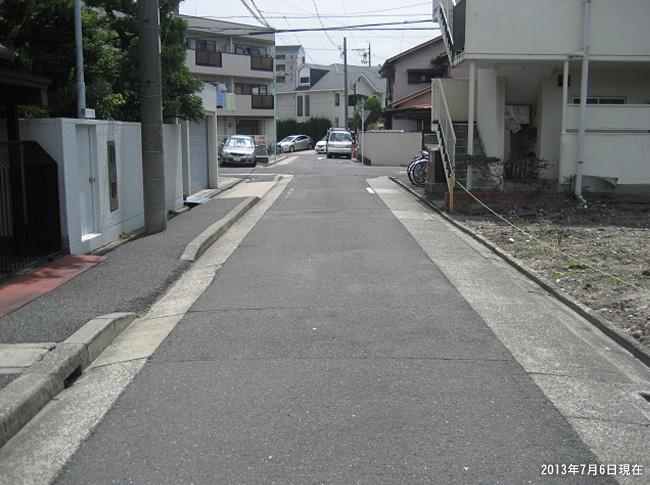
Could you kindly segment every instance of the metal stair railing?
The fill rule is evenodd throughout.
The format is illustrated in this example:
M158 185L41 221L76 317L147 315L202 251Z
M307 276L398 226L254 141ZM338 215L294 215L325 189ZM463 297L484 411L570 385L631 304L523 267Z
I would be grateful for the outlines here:
M455 4L455 0L440 0L436 9L436 16L442 35L450 64L453 57L454 44L453 33L453 13Z
M452 191L451 185L455 176L455 161L456 137L451 116L444 91L444 87L441 79L434 79L432 83L432 107L437 124L435 129L440 143L440 150L447 183Z

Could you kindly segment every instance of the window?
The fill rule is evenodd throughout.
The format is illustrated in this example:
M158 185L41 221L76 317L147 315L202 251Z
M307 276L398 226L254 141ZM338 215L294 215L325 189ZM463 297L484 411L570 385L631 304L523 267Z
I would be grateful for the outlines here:
M334 93L334 105L336 106L340 106L340 93Z
M274 57L276 57L276 59L280 60L284 60L285 58L285 54L278 54Z
M408 84L417 84L430 83L434 75L433 71L420 71L414 70L412 71L408 71Z
M285 64L276 64L276 71L282 72L285 71Z
M217 47L215 41L203 39L189 38L186 43L188 49L194 50L213 51L217 51Z
M614 104L618 105L622 104L626 104L626 97L611 97L613 96L605 97L598 97L594 96L592 97L587 97L587 104L591 104L610 105ZM580 96L575 96L572 100L572 104L580 104Z
M119 208L118 195L118 183L116 159L116 150L115 141L107 141L108 174L110 211L113 212Z
M256 95L263 95L268 94L268 87L265 85L251 84L235 83L235 94Z
M300 77L300 84L310 84L310 77Z
M305 116L310 116L310 97L309 95L305 95L305 111Z
M286 78L283 74L283 76L277 76L276 78L276 82L279 83L286 83Z
M261 56L263 57L267 55L267 51L266 47L253 46L247 45L235 45L235 54L238 54L252 56Z
M301 96L297 96L297 116L303 116L303 97Z

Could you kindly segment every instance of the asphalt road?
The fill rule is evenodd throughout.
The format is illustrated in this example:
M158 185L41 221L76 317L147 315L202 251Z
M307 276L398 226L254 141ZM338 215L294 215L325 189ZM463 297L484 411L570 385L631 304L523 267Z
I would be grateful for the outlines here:
M211 285L182 320L58 477L60 483L541 483L542 464L597 463L596 459L489 329L369 187L365 179L400 170L366 167L350 161L321 159L305 153L289 164L254 170L253 174L293 173L294 180L219 271ZM231 168L224 173L242 173L242 169Z

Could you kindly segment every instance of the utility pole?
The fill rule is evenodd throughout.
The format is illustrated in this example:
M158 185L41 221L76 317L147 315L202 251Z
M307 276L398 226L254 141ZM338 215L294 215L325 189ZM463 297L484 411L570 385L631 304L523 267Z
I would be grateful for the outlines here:
M162 97L160 47L160 24L158 0L138 0L139 59L141 90L141 128L145 233L152 234L164 231L167 225L165 195L165 186L162 131Z
M82 37L81 6L81 0L74 0L74 26L76 50L76 75L77 97L77 117L83 118L86 105L86 99L84 75L83 48Z
M371 56L371 45L369 41L368 44L368 66L371 67L372 67Z
M344 39L343 47L344 67L344 123L345 121L344 128L348 130L348 106L349 102L348 97L348 82L347 59L347 41L345 36Z

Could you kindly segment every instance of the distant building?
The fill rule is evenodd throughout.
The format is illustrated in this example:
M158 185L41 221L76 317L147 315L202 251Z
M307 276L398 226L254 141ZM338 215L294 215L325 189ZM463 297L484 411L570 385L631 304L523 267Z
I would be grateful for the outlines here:
M346 106L347 106L349 119L352 119L356 103L369 97L377 97L383 106L385 93L383 80L379 74L379 69L375 67L348 65L348 100L344 100L344 64L321 65L302 63L296 69L296 83L278 89L277 98L278 119L282 120L294 119L300 122L306 121L311 118L328 118L334 127L341 127L344 123Z
M234 134L265 135L272 139L274 129L272 85L274 74L274 60L275 34L248 35L248 32L265 30L260 27L184 15L179 15L188 23L186 64L192 73L206 83L214 85L217 89L219 108L217 112L217 133L220 138Z
M301 45L287 45L285 46L276 46L275 65L276 86L278 90L286 91L295 89L297 85L297 68L301 65L305 63L305 51Z

